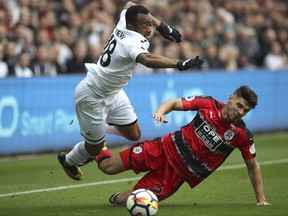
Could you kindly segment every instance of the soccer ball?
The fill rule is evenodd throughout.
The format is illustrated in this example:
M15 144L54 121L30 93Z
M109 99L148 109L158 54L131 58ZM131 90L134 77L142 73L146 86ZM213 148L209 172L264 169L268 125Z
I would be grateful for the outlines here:
M133 191L129 196L127 200L126 206L128 210L132 216L151 216L156 215L156 213L158 209L158 201L157 197L154 193L149 190L145 189L140 189Z

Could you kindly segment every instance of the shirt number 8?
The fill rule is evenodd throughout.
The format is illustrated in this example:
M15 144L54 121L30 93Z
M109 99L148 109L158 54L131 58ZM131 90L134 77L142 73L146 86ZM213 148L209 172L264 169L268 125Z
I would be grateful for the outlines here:
M114 38L113 33L108 41L107 45L104 48L104 49L101 54L100 62L101 66L106 67L110 64L111 60L111 55L114 51L116 47L117 41L114 39L113 41L113 37Z

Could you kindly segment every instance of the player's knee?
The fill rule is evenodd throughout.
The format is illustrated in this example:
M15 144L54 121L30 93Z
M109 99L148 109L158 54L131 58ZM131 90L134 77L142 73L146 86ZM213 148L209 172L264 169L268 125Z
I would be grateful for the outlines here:
M141 130L137 130L133 133L129 134L128 139L131 141L136 141L140 139L141 137Z

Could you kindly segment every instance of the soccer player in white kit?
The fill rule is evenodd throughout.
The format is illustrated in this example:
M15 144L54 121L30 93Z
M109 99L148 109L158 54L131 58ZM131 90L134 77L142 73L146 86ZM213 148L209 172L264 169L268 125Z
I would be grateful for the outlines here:
M137 117L131 104L129 99L123 89L125 87L132 76L133 69L139 63L151 68L177 68L180 70L187 70L192 67L200 67L203 62L198 56L194 59L182 60L170 59L157 54L150 53L148 50L149 46L149 41L154 27L165 38L172 41L181 42L181 35L178 30L165 24L154 17L150 14L148 9L141 5L137 5L132 2L127 2L123 10L120 15L120 19L116 27L110 37L99 58L97 63L86 63L87 75L77 86L74 94L74 98L77 116L80 126L81 134L85 140L76 144L68 154L62 152L58 154L58 160L66 173L71 178L75 180L82 180L83 174L79 167L88 163L97 155L101 152L102 148L106 146L105 133L110 133L116 135L120 135L129 140L134 141L138 140L141 135L140 127L137 121Z

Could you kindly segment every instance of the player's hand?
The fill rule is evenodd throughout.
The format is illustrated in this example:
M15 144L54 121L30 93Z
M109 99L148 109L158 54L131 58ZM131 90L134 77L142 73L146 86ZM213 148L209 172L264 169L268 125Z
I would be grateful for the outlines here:
M164 37L164 38L169 40L171 41L175 40L177 43L181 42L181 37L182 37L178 30L175 28L163 23L162 21L160 25L160 26L155 29Z
M183 61L185 60L180 60L177 62L177 66L178 70L182 71L183 70L188 70L190 68L199 68L204 62L203 60L199 58L199 57L198 55L195 59L191 59L193 58Z
M268 205L272 205L271 204L265 201L260 201L262 202L257 202L257 206L261 206L266 205L264 206Z
M154 118L157 122L157 124L162 123L168 123L168 121L164 116L164 115L158 113L154 113L153 115L152 113L152 118Z

